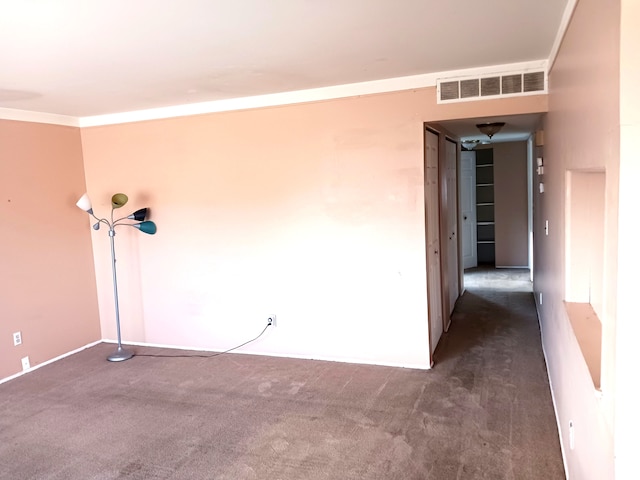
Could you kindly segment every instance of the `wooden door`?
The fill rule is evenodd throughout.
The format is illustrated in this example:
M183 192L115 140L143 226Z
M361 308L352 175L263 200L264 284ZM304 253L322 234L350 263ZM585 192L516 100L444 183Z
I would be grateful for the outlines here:
M445 143L445 160L446 172L445 176L446 188L446 222L447 230L442 237L442 241L447 242L447 263L446 267L448 272L448 308L445 321L445 330L448 330L450 323L450 317L453 311L460 292L459 250L458 229L457 175L457 144L448 139Z
M440 254L440 240L439 171L438 167L439 139L438 135L429 130L425 130L425 187L426 243L428 315L431 362L433 359L433 353L443 332L442 309L442 302Z

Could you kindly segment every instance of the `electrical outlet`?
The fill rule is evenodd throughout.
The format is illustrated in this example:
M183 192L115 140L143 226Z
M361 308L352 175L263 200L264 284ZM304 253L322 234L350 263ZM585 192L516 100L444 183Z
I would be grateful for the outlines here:
M269 315L268 320L268 325L272 327L276 327L277 325L277 321L276 316L274 313L273 315Z
M30 367L30 361L28 356L21 358L23 372L24 370L28 370Z
M13 342L14 346L17 346L22 344L22 340L21 333L20 331L13 333Z

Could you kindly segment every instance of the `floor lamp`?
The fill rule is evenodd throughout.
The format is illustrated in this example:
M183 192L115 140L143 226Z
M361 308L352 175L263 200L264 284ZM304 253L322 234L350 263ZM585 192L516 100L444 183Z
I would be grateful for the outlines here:
M93 225L93 230L99 230L102 223L107 226L110 239L114 296L117 333L117 350L106 358L108 360L114 362L127 360L133 356L133 352L122 348L119 311L114 238L116 233L114 229L118 226L128 226L136 228L147 234L156 234L157 228L153 221L144 221L150 209L146 208L140 209L127 216L114 220L114 210L120 208L126 204L128 200L127 195L120 193L114 194L111 199L112 206L110 220L103 218L99 218L94 214L91 202L86 192L78 201L76 205L98 221Z

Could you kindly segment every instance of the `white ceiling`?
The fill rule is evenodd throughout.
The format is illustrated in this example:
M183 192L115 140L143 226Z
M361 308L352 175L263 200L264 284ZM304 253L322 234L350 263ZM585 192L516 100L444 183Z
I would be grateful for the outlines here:
M113 0L0 0L0 109L15 109L77 117L84 117L301 90L470 68L550 59L561 35L571 0Z

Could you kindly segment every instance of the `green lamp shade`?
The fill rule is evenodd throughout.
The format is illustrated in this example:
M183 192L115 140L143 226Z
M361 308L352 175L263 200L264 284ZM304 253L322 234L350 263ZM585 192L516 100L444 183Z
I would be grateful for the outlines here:
M122 193L118 193L113 195L111 200L113 209L121 208L123 206L128 202L128 196Z
M148 213L148 208L143 208L136 211L127 217L129 219L139 221L144 221Z
M157 229L156 224L152 221L143 221L143 222L136 224L132 225L137 228L143 232L151 235L156 233Z

